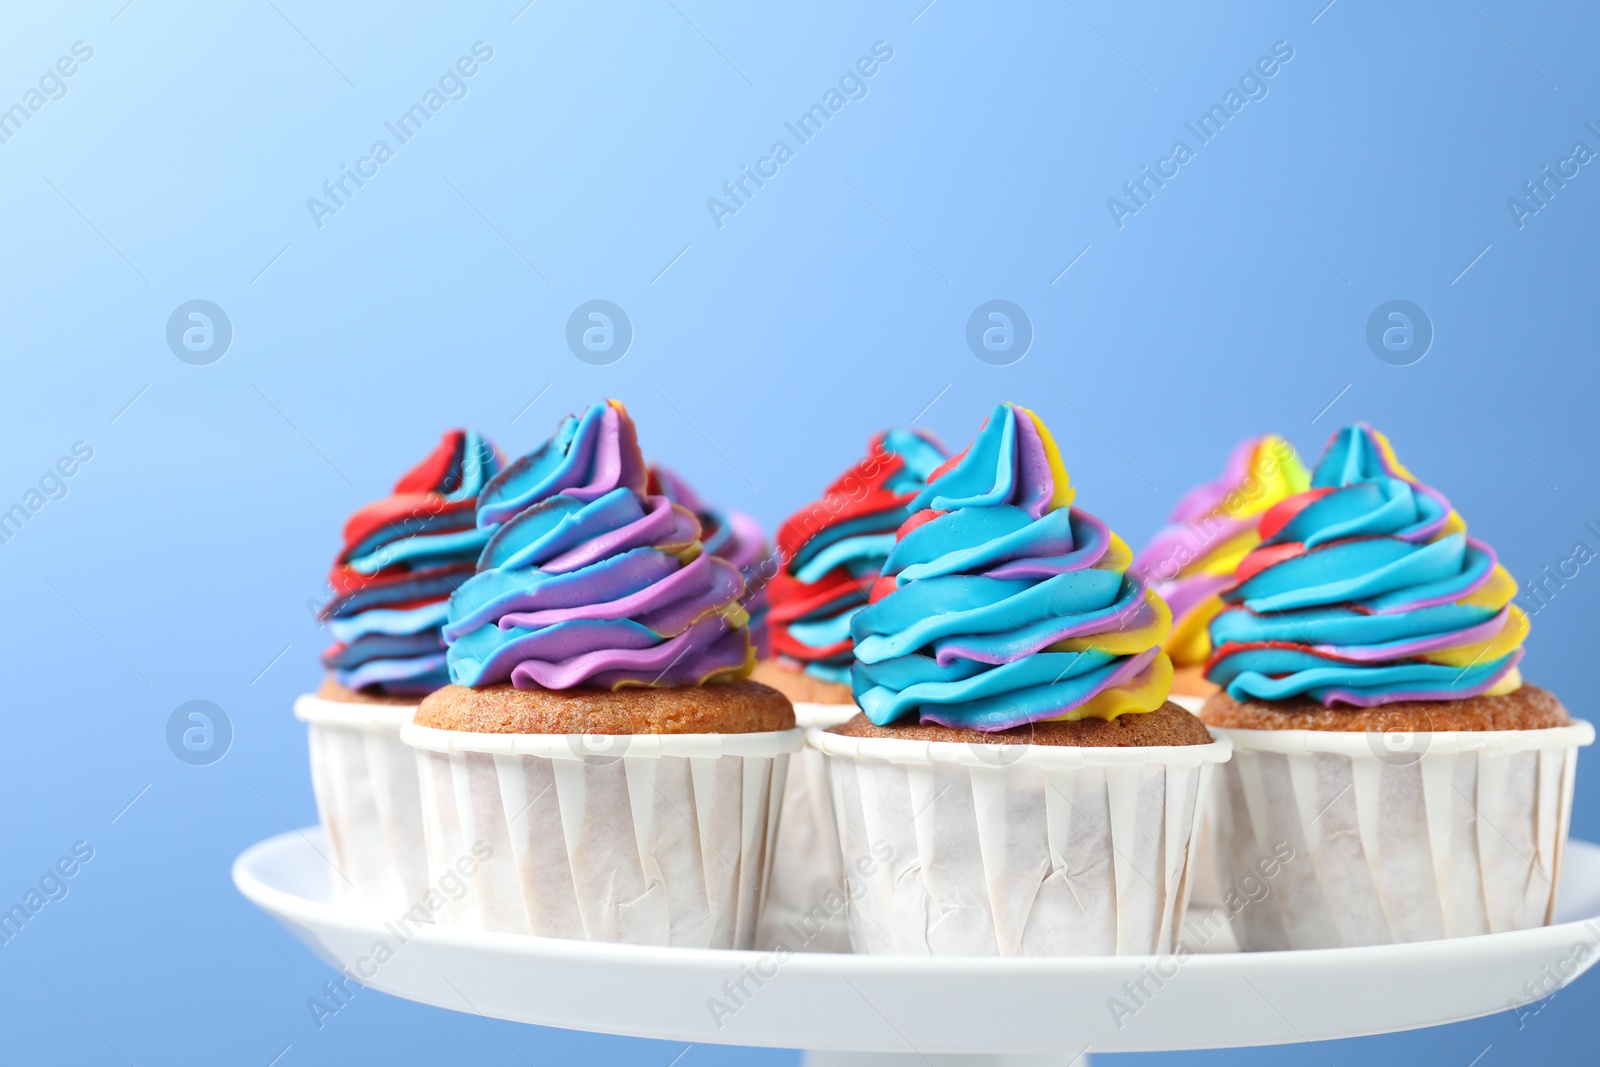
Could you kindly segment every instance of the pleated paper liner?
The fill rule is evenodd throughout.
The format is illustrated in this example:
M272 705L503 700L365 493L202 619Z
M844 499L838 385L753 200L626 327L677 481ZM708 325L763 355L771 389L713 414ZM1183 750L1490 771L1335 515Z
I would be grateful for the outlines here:
M433 879L449 882L438 921L447 925L541 936L679 947L751 948L767 879L789 755L803 744L802 730L743 734L633 735L517 735L445 731L408 724L401 736L418 754L428 860ZM447 874L471 868L469 878Z
M1196 826L1215 764L1228 760L1231 744L1129 748L975 744L847 737L812 728L806 742L827 757L846 875L850 941L857 953L913 955L1087 955L1164 953L1174 950L1190 891Z
M1213 858L1214 846L1212 842L1213 832L1212 823L1214 814L1209 803L1202 805L1201 823L1197 835L1195 869L1192 880L1191 903L1195 905L1213 905L1224 901ZM1197 716L1208 697L1172 693L1168 695L1169 700Z
M1215 729L1213 733L1234 743L1234 758L1217 777L1213 806L1216 874L1219 891L1237 890L1266 856L1293 852L1271 881L1266 895L1233 917L1234 934L1244 950L1376 945L1526 929L1551 922L1571 812L1577 748L1594 742L1594 727L1579 720L1569 726L1545 729L1400 735L1297 730Z
M808 747L792 755L783 797L775 860L756 942L758 947L769 948L781 942L792 951L847 952L851 951L842 905L843 878L838 833L824 758L818 750ZM856 705L794 704L797 725L802 729L839 725L858 713Z
M422 834L422 812L415 754L400 739L400 728L412 720L416 706L343 703L308 695L300 697L294 705L295 716L308 724L311 773L319 816L329 846L334 898L341 903L391 910L403 910L427 892L427 870Z

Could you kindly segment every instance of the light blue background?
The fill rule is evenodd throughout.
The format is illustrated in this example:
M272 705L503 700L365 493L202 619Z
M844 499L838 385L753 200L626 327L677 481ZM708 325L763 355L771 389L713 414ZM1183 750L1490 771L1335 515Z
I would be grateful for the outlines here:
M1600 177L1590 165L1519 231L1505 202L1600 120L1593 5L1466 0L1389 9L1372 2L1120 5L814 4L777 11L700 0L354 5L98 0L9 6L0 18L0 107L13 102L80 39L95 55L0 151L0 302L6 373L0 397L0 507L10 506L77 440L95 455L0 553L5 649L2 898L9 903L80 838L96 856L0 956L3 1058L82 1063L268 1064L410 1061L671 1063L682 1047L500 1024L365 992L318 1032L304 1003L332 973L231 889L228 864L248 844L316 818L293 697L315 685L323 636L309 615L348 512L379 495L451 425L475 425L515 455L547 435L559 416L607 394L630 404L646 447L714 498L775 524L860 454L871 431L916 417L959 446L999 398L1034 405L1057 435L1083 502L1136 544L1241 435L1277 429L1313 455L1342 420L1370 419L1524 579L1565 558L1600 510L1594 439L1595 264ZM1589 1051L1600 986L1591 976L1524 1021L1505 1015L1414 1034L1297 1048L1166 1056L1170 1063L1557 1062ZM1584 570L1536 618L1525 671L1592 719L1597 579ZM304 205L479 39L495 58L320 231ZM1281 39L1295 58L1121 231L1105 203ZM880 39L895 57L744 209L717 229L705 204ZM1438 331L1427 358L1404 369L1380 363L1363 341L1368 313L1393 297L1420 303ZM225 760L197 769L173 758L162 733L174 707L196 697L224 706L237 734ZM980 363L962 339L969 312L996 297L1026 308L1037 334L1028 356L1009 368ZM225 307L236 335L226 358L203 368L179 362L163 341L168 314L196 297ZM564 346L568 313L594 297L624 306L637 334L621 363L590 367ZM1573 833L1600 839L1600 785L1585 754ZM677 1063L791 1063L794 1054L693 1047Z

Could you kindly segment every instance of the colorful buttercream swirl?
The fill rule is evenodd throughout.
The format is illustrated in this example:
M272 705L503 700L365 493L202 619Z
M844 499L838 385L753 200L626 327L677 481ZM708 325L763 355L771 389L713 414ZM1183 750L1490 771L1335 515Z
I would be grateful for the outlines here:
M1137 555L1130 571L1144 580L1169 604L1174 624L1165 647L1175 666L1202 665L1211 657L1209 623L1224 607L1219 594L1233 584L1233 575L1240 561L1260 543L1256 528L1259 516L1279 501L1308 489L1310 476L1288 441L1272 434L1243 441L1233 449L1221 478L1191 488L1174 507L1165 525Z
M648 472L648 494L662 496L694 513L701 524L701 540L707 553L727 561L740 571L747 588L741 603L750 617L748 627L757 659L765 658L769 653L766 613L767 609L766 584L776 567L772 549L760 524L752 517L742 512L718 508L705 503L681 477L660 465L651 465Z
M898 429L877 434L870 443L868 455L829 486L823 498L797 511L778 530L778 552L782 566L770 583L771 652L822 681L849 685L852 660L851 618L865 605L882 566L895 542L895 532L911 513L910 503L925 486L929 475L947 459L948 452L936 438L924 431Z
M344 546L329 577L334 596L321 615L336 642L322 656L337 681L348 688L400 695L425 694L449 683L443 633L449 595L473 574L475 562L488 541L488 534L476 528L475 511L478 494L503 465L493 444L469 430L451 430L429 456L397 482L392 495L357 511L344 526Z
M451 681L478 688L508 681L517 688L688 686L747 677L754 664L745 611L739 603L745 587L737 567L704 551L697 516L664 496L647 493L647 473L632 420L620 402L609 400L563 420L549 442L510 465L486 486L478 502L477 525L490 535L472 577L451 596L446 634Z
M1132 553L1098 518L1072 507L1074 492L1051 434L1033 412L1010 403L997 406L970 447L933 474L911 505L914 512L898 532L869 606L855 615L851 629L855 640L854 693L867 718L880 725L915 716L922 722L993 732L1045 720L1071 720L1152 711L1165 704L1173 669L1162 647L1172 624L1166 604L1128 570Z
M1366 707L1413 700L1444 700L1510 692L1521 684L1518 664L1528 629L1527 615L1511 602L1516 586L1489 546L1467 536L1465 524L1443 495L1418 481L1396 458L1386 438L1362 423L1335 433L1316 469L1309 489L1277 504L1259 519L1260 545L1239 564L1235 585L1221 595L1228 607L1211 622L1214 651L1206 676L1239 700L1310 698L1330 707L1338 703Z

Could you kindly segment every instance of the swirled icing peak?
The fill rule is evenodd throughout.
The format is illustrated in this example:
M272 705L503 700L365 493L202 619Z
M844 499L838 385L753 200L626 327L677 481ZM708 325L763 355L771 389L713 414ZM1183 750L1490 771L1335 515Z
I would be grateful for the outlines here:
M827 488L825 495L792 515L778 530L778 556L782 564L769 586L772 653L824 681L848 684L852 661L851 617L864 606L882 565L894 542L894 532L910 514L909 504L948 455L943 445L926 431L899 429L874 435L867 454Z
M1132 552L1099 519L1072 506L1074 493L1051 434L1033 412L1010 403L996 406L971 446L938 470L910 505L914 512L900 528L867 607L855 615L851 628L855 641L854 694L867 717L880 726L916 715L922 723L995 731L1051 719L1107 718L1161 708L1171 686L1172 666L1162 647L1172 622L1163 601L1128 571Z
M1130 570L1148 583L1167 603L1173 615L1173 628L1165 648L1176 666L1205 664L1211 653L1209 623L1223 607L1219 592L1233 584L1233 574L1242 558L1258 544L1257 522L1261 514L1283 499L1308 489L1310 476L1287 439L1271 434L1243 441L1233 449L1221 478L1194 487L1178 501L1165 525L1137 555Z
M475 527L477 495L502 466L499 453L489 441L467 430L450 430L432 453L397 482L392 495L358 510L344 525L344 545L329 579L335 596L321 613L336 643L324 652L323 661L339 683L349 688L397 694L425 694L448 683L443 627L449 594L470 576L489 535Z
M451 595L446 629L450 679L460 685L479 687L508 682L519 688L687 686L746 677L753 665L746 613L739 603L745 585L736 566L703 551L700 522L691 510L647 490L647 472L632 419L619 401L607 401L563 420L550 440L500 473L482 490L476 524L489 534L473 576Z
M1310 488L1277 504L1259 518L1260 545L1239 562L1235 584L1221 595L1227 606L1210 624L1214 650L1206 675L1239 700L1279 700L1308 697L1330 707L1338 703L1365 707L1412 700L1443 700L1509 692L1521 685L1518 664L1529 625L1525 613L1511 602L1516 585L1487 544L1467 536L1465 524L1441 493L1420 482L1397 460L1385 436L1359 422L1334 434L1312 477Z
M739 570L747 588L741 603L750 617L748 627L757 659L769 655L766 584L776 567L771 546L759 522L743 512L715 507L703 501L681 477L664 467L651 465L648 471L648 493L662 496L694 513L700 522L702 543L709 554L726 560Z

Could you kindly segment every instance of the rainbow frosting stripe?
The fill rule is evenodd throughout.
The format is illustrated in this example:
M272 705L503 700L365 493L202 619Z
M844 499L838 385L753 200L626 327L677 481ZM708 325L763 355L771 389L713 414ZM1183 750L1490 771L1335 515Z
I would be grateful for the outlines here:
M1224 607L1219 593L1233 584L1234 569L1259 542L1256 524L1261 514L1280 501L1308 489L1310 476L1289 442L1280 436L1270 434L1242 441L1232 450L1221 478L1194 487L1178 501L1165 525L1137 555L1130 570L1143 579L1166 601L1173 615L1173 628L1165 648L1176 667L1204 664L1212 653L1208 624Z
M739 570L747 589L741 603L750 617L748 626L757 659L764 658L769 654L766 584L776 567L771 547L761 526L753 517L739 511L718 508L704 502L682 478L660 465L652 465L648 472L648 493L660 495L694 513L701 524L701 540L707 553L726 560Z
M507 467L485 487L478 501L477 526L489 535L473 575L450 597L446 636L450 679L458 685L479 687L508 682L519 688L690 686L747 677L754 664L738 568L703 551L698 518L686 508L647 492L647 473L633 422L620 401L593 404L580 416L567 416L547 443Z
M780 527L777 540L781 567L769 585L772 654L797 664L805 673L825 681L848 685L852 661L851 618L864 606L895 539L895 532L911 513L910 504L949 453L935 437L921 430L891 430L874 436L867 456L829 486L823 498L797 511Z
M474 526L477 495L501 467L501 456L489 441L467 430L450 430L428 457L398 480L391 496L360 509L344 525L344 545L329 580L335 596L321 614L336 642L321 657L338 682L348 688L400 695L424 695L448 683L443 635L449 594L472 575L475 562L489 537Z
M1166 702L1173 669L1162 647L1172 622L1165 603L1128 570L1132 552L1099 519L1072 506L1074 495L1058 451L1046 427L1033 412L1012 404L997 405L970 447L938 470L911 504L915 512L898 531L869 606L855 615L851 628L855 640L854 693L866 716L879 726L916 715L924 722L993 732L1043 720L1070 720L1154 711Z
M1511 602L1517 587L1488 545L1467 536L1465 524L1443 495L1418 481L1396 458L1386 438L1360 422L1335 433L1315 470L1310 489L1275 505L1259 520L1260 545L1239 564L1235 585L1221 595L1228 607L1211 622L1214 651L1206 676L1239 700L1310 698L1330 707L1337 703L1366 707L1413 700L1446 700L1514 691L1522 682L1517 667L1528 628L1527 615Z

